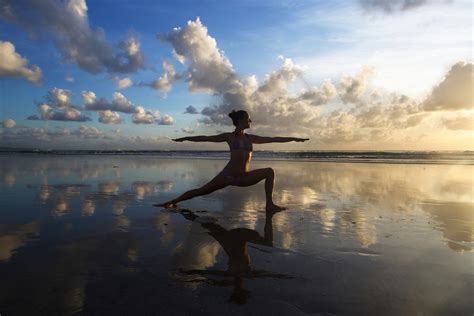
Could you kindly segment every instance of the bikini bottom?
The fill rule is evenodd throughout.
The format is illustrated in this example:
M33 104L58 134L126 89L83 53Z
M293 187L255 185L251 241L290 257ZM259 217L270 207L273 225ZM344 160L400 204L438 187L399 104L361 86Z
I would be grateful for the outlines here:
M222 175L229 181L231 185L239 186L242 182L245 177L244 175L232 175L230 170L226 169L224 169L219 173Z

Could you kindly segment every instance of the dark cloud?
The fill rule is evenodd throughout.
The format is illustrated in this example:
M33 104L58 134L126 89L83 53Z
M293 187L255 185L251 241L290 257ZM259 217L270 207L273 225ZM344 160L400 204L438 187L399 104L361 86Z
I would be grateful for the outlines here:
M191 105L186 108L184 113L187 114L199 114L199 113L195 107Z

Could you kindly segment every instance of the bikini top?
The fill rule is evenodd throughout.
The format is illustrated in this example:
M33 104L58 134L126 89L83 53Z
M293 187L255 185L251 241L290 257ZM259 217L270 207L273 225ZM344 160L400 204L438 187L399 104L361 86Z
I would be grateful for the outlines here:
M252 143L249 139L247 134L243 134L245 135L245 139L243 138L239 138L235 136L234 137L230 143L230 149L233 150L245 150L251 152L253 151L253 147Z

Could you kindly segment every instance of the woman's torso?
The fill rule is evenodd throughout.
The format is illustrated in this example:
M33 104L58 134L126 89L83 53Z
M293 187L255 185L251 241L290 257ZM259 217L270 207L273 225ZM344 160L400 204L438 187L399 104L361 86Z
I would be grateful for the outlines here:
M253 147L251 142L247 134L239 135L231 134L228 144L230 149L230 160L224 169L228 171L233 175L240 175L250 170L250 163L252 156Z

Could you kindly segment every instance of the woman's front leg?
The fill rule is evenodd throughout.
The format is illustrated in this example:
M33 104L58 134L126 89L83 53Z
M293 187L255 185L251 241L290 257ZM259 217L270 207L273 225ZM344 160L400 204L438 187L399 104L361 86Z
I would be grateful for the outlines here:
M274 187L275 173L272 168L261 168L263 169L258 169L250 171L243 176L241 178L235 185L245 187L253 185L259 182L265 178L266 211L275 211L287 209L276 205L273 201L273 191Z

